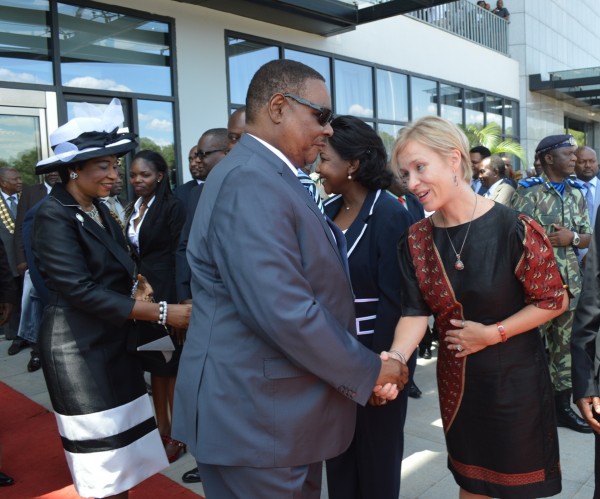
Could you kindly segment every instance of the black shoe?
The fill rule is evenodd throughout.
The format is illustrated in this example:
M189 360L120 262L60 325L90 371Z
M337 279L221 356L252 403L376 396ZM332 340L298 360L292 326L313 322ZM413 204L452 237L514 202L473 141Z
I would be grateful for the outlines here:
M34 372L40 369L41 367L41 361L38 352L31 351L31 357L27 365L27 368L28 372Z
M0 486L9 486L14 484L14 479L7 475L1 472L0 473Z
M432 357L431 348L427 347L429 348L425 348L423 353L421 356L422 358L427 359L431 359Z
M200 475L199 470L197 467L193 469L186 472L182 475L182 481L185 483L196 483L201 482L201 478Z
M28 341L25 340L21 338L17 338L13 340L11 345L8 350L8 355L10 356L15 355L25 348L29 345Z
M557 422L557 426L568 428L581 433L593 433L591 427L580 417L574 412L570 405L571 391L569 390L558 392L555 393L555 403Z
M420 390L414 382L413 382L409 385L408 392L408 396L412 398L420 398L422 394Z

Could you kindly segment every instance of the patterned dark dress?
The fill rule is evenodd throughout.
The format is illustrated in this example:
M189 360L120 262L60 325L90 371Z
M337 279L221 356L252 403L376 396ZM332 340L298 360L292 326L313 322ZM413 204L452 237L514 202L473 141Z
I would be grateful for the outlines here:
M448 466L459 486L472 493L503 498L534 498L554 495L562 491L558 444L552 389L540 334L536 328L461 359L455 359L455 351L445 348L445 331L455 328L448 321L453 318L492 324L504 320L529 304L545 309L555 309L561 306L562 281L556 267L551 246L540 226L530 218L496 203L491 210L473 221L461 258L465 266L460 272L454 268L456 260L445 229L434 227L430 219L425 219L412 226L400 246L401 269L407 292L403 294L403 316L434 315L440 339L437 373L441 412L448 452ZM447 229L456 247L463 242L468 223Z

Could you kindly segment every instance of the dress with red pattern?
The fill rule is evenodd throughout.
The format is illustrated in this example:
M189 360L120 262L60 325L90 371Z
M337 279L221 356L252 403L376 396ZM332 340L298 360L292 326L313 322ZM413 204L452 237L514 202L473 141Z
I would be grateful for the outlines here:
M403 316L434 316L440 340L437 369L438 386L442 418L448 451L448 465L459 486L472 493L503 498L539 498L557 494L562 490L553 394L543 345L537 329L520 334L461 359L455 359L455 352L447 349L444 339L452 318L491 324L504 320L529 304L546 309L555 309L561 306L563 288L550 244L541 227L530 218L500 204L495 204L493 208L473 221L461 255L464 270L455 270L456 256L449 241L448 234L456 248L461 247L469 224L464 224L446 229L434 227L430 219L425 219L411 227L400 245L400 258L405 290L402 301Z

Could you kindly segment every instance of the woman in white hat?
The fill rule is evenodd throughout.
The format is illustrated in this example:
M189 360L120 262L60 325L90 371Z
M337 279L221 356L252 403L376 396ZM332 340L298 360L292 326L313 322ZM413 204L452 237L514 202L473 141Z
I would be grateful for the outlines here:
M98 198L107 196L118 176L117 159L136 147L135 135L117 131L124 118L119 101L115 99L103 113L88 104L83 105L78 116L52 133L50 139L55 155L37 164L37 174L58 170L62 180L40 205L34 221L32 240L35 260L49 290L49 303L45 310L39 338L39 345L43 371L76 490L83 497L127 497L130 488L166 467L168 463L154 417L139 361L128 346L134 336L135 320L155 321L178 328L187 327L191 306L150 302L150 287L141 275L138 283L134 262L130 258L121 228Z

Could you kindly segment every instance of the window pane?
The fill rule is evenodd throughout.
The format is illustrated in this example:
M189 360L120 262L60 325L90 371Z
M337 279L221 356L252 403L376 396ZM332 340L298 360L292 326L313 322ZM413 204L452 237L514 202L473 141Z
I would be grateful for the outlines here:
M277 47L267 45L252 41L229 37L227 46L229 73L230 99L232 104L241 105L245 104L247 91L252 77L259 68L264 64L275 59L279 59L279 51Z
M174 170L176 166L174 144L173 107L172 103L143 100L138 100L138 114L139 136L140 149L149 149L159 153L163 156L170 168Z
M440 84L441 116L456 124L463 124L462 107L463 100L462 97L462 92L461 88L445 84Z
M397 121L408 122L409 118L408 109L408 77L406 75L384 70L377 70L377 113L379 118Z
M331 92L330 63L331 59L327 57L307 53L294 50L286 49L285 54L286 59L294 60L302 63L310 67L320 73L325 78L327 87Z
M137 18L104 10L58 4L59 20L62 82L64 86L165 95L172 95L170 66L171 62L169 24Z
M503 98L488 95L486 98L486 124L495 123L502 129Z
M484 97L482 93L466 89L465 91L466 125L474 125L481 129L484 124Z
M7 166L13 167L20 171L23 181L26 185L30 185L34 183L36 179L34 173L34 166L41 157L40 124L39 117L13 114L0 114L0 155L0 167Z
M14 82L34 84L53 84L52 67L50 56L50 42L51 34L48 9L48 0L0 0L0 80Z
M432 115L437 116L437 82L415 77L411 77L412 101L412 120L415 121L423 116Z
M372 74L372 68L367 66L341 61L335 61L335 91L336 95L335 104L335 112L342 115L347 114L362 117L373 117L373 97Z
M505 135L508 137L518 137L518 104L513 101L505 100L504 103L505 127Z
M397 137L399 132L403 127L402 125L383 124L379 123L377 129L378 134L382 140L388 154L388 160L391 160L391 154L394 143Z

